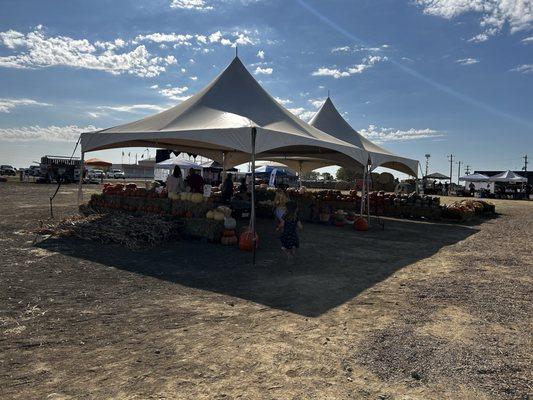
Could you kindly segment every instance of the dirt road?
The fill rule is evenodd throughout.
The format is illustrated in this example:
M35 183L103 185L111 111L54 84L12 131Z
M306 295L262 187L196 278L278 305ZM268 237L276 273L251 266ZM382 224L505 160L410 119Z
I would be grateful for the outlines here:
M152 250L132 251L118 247L64 239L48 240L33 246L34 236L23 232L48 216L48 198L53 186L10 183L0 185L0 399L528 399L532 390L532 268L533 202L495 201L501 217L469 226L386 220L384 231L375 227L365 234L345 228L305 225L298 264L285 266L271 221L260 221L261 246L256 267L252 267L249 254L225 246L179 241ZM56 214L60 217L75 213L75 186L64 186L56 201Z

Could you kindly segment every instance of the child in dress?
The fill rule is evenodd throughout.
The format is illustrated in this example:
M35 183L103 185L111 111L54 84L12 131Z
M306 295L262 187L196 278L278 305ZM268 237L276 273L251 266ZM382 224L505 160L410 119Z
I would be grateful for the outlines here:
M288 263L292 264L294 261L295 252L299 245L298 229L302 230L303 228L297 214L297 204L293 201L288 201L286 204L286 211L280 221L277 231L282 230L282 234L280 238L283 252L284 251L287 256Z

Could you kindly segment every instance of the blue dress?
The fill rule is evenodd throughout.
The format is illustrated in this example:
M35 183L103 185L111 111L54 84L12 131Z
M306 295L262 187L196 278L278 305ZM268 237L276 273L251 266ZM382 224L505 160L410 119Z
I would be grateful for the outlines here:
M289 250L293 248L299 248L299 239L297 231L298 224L299 220L298 217L292 218L288 218L284 217L284 222L283 231L281 237L280 237L282 248Z

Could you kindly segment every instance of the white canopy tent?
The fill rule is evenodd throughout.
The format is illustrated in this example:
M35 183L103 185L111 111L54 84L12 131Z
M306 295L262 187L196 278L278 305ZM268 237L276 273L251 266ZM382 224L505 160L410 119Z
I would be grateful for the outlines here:
M418 161L396 155L368 140L351 127L338 111L328 95L324 103L318 111L313 117L310 122L311 125L339 139L352 144L367 151L369 156L370 169L371 171L380 166L393 169L416 177L418 176Z
M466 175L459 178L459 181L472 182L487 182L489 181L489 177L483 174L477 173L473 173L475 174Z
M255 157L282 156L304 156L327 160L338 165L365 164L369 154L364 149L338 139L311 126L289 112L262 88L245 67L237 56L228 67L201 91L178 105L160 113L129 123L115 127L81 135L82 160L85 152L122 147L156 147L195 153L223 163L224 167L238 165L251 159L253 175L255 173ZM252 190L252 203L251 230L255 233L255 196Z
M492 182L517 183L526 183L528 179L509 170L496 175L489 177L489 181Z
M165 181L169 174L171 174L175 166L179 166L182 171L183 176L186 176L188 171L191 169L203 171L203 167L200 165L190 161L184 159L180 157L173 157L156 164L155 163L154 170L154 180Z

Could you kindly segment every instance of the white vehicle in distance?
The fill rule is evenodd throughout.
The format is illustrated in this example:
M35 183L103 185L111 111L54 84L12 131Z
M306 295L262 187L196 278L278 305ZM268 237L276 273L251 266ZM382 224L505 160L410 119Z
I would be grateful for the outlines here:
M103 170L95 169L88 171L88 177L90 178L99 179L103 179L105 176Z
M125 175L123 171L119 169L113 169L107 173L107 178L118 179L125 179Z

